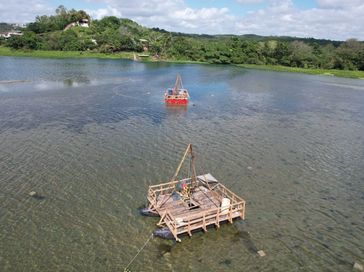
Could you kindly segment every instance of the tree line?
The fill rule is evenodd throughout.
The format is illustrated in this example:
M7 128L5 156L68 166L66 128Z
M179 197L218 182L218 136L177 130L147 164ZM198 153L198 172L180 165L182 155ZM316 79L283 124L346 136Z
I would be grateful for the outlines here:
M132 51L141 52L147 47L148 53L157 58L164 59L199 61L220 64L251 64L280 65L294 67L353 70L364 70L364 43L355 39L350 39L344 42L337 41L295 38L291 37L264 37L253 35L238 36L230 35L199 35L169 32L158 28L146 28L129 19L121 19L113 16L105 17L100 20L91 20L90 16L84 11L69 10L61 6L56 9L56 14L51 16L37 16L35 22L29 23L23 31L23 36L15 36L5 40L0 40L0 44L16 49L76 51L83 51L88 50L97 52L110 53L125 51ZM65 30L66 26L85 18L90 21L90 26L86 28L77 26Z

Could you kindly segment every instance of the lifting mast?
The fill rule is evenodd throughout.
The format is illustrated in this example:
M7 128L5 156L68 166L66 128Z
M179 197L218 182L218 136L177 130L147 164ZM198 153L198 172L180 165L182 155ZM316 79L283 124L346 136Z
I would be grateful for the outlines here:
M174 175L171 180L171 181L175 181L183 164L188 154L192 155L191 156L191 161L190 166L192 170L192 178L191 176L192 181L191 185L196 185L196 177L195 160L195 156L193 152L192 145L193 144L189 144L178 166Z
M177 91L182 88L183 88L182 85L182 80L180 75L178 73L177 76L174 88L173 89L173 94L176 95L180 92Z
M188 144L188 145L180 162L176 170L176 171L171 180L171 182L175 181L187 156L189 153L191 156L190 166L192 170L191 183L191 188L194 188L197 184L196 177L195 160L195 156L193 152L192 145L193 144ZM171 193L170 196L164 201L159 205L159 209L160 208L169 200L172 195Z

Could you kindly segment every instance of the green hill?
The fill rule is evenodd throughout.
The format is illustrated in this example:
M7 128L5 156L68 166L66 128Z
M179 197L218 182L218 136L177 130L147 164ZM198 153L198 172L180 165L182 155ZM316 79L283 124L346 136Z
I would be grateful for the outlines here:
M90 16L84 11L68 10L61 5L53 16L37 16L34 22L30 23L23 30L24 35L0 40L0 44L14 49L37 50L75 51L114 54L133 51L137 54L147 54L158 60L195 61L222 64L237 64L276 65L303 68L337 69L352 70L364 70L364 43L353 39L346 41L334 41L322 39L274 36L266 37L252 34L240 35L204 35L169 32L163 29L144 27L129 19L113 17L106 17L100 20L91 20ZM84 27L76 23L85 18L89 23L89 27Z

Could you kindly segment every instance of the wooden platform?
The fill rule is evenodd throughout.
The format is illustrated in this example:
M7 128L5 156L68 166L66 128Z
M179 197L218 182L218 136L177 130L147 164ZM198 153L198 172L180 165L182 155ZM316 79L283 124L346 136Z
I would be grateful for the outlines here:
M207 226L212 225L219 227L221 222L228 220L231 224L234 218L240 218L244 219L245 215L245 201L216 180L211 174L197 176L193 182L191 178L150 186L147 197L149 204L149 209L161 217L158 226L162 227L167 226L176 240L179 241L178 235L187 233L191 236L193 230L202 229L207 232ZM175 191L178 184L185 184L191 189L187 198L182 196Z

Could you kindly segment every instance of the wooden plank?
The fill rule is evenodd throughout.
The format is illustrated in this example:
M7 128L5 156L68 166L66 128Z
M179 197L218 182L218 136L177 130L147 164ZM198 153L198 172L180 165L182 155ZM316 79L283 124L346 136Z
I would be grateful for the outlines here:
M216 178L215 178L209 173L201 175L200 175L196 177L198 179L204 182L212 183L216 183L218 182Z
M171 195L178 181L174 181L151 186L149 188L147 198L149 202L149 207L157 211L161 217L158 224L167 226L171 231L175 239L179 242L178 234L186 233L191 236L193 230L200 229L207 231L207 226L214 224L218 229L220 226L220 222L228 220L231 224L234 219L239 217L245 220L245 200L241 198L221 184L210 174L206 174L203 180L216 180L217 184L214 190L210 190L205 185L201 185L194 189L191 196L190 201L197 208L191 209L186 201L173 199ZM227 214L221 214L221 202L224 197L230 199L230 206ZM184 179L188 182L191 183L191 179ZM157 206L163 203L162 207ZM201 176L196 177L201 179Z

